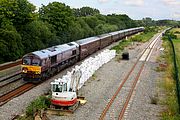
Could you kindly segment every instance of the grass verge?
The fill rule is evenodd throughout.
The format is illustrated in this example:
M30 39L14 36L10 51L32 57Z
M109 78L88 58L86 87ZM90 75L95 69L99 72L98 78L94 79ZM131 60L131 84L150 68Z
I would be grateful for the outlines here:
M155 32L145 32L147 33L142 33L135 35L131 37L127 40L124 39L119 42L119 44L111 48L111 49L116 50L116 51L119 55L124 49L126 47L134 42L146 42L147 41L154 36Z
M165 92L165 94L166 98L162 101L162 104L167 106L167 108L166 110L162 112L162 120L180 120L180 116L178 112L178 105L176 91L176 84L174 78L174 70L172 54L172 49L170 43L166 38L163 43L163 47L166 48L164 52L164 55L161 57L166 61L167 65L167 66L165 70L165 75L164 77L161 85ZM177 58L179 58L180 56Z

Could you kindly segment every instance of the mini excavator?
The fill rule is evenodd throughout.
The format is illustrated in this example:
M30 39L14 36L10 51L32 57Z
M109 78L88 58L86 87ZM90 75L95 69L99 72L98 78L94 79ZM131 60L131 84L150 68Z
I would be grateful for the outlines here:
M78 97L78 84L79 84L82 72L79 70L74 70L71 76L71 81L69 82L62 79L51 82L51 88L52 94L51 103L53 107L53 108L63 110L67 110L73 112L79 105L80 104L85 104L86 100L84 100L84 97Z

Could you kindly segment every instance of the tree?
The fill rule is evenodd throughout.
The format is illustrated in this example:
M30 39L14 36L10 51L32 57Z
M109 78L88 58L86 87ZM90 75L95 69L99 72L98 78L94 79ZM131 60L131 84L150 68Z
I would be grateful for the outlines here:
M0 23L4 26L0 28L0 57L1 55L0 61L1 63L5 61L8 61L15 60L21 57L23 53L23 46L21 42L21 37L20 35L16 30L11 24L7 24L8 23L12 23L6 21L6 24Z
M92 8L88 7L81 7L83 8L78 9L80 8L74 9L73 8L73 12L76 17L80 17L85 16L83 17L88 16L92 16L98 14L100 14L100 11L97 9Z
M35 19L35 15L34 10L35 12L35 6L30 3L26 0L1 0L0 3L0 20L3 21L1 20L5 18L12 22L14 26L15 26L18 31L21 27L22 26L34 20Z
M151 19L153 18L147 17L145 18L143 18L142 21L143 21L145 26L155 26L156 24L154 20Z
M61 36L61 33L67 30L72 23L73 19L74 19L73 17L73 13L69 6L66 6L65 4L57 2L54 2L50 3L46 6L43 5L40 9L39 11L39 15L40 19L49 23L50 25L51 23L57 32L59 36L60 34Z
M119 28L115 25L103 24L98 24L100 25L96 26L95 31L97 35L110 32L113 31L119 30L117 29Z
M80 24L83 31L83 38L88 37L95 35L95 33L91 27L85 22L84 18L79 17L78 19L77 17L77 22Z
M128 28L136 27L136 23L126 15L125 14L123 15L119 15L113 14L111 15L107 15L107 22L110 24L117 25L119 29L123 29Z
M96 16L85 16L87 17L82 17L84 20L89 26L91 28L94 30L97 25L101 24L105 24L106 22L98 19Z
M25 48L25 53L48 47L58 43L56 40L55 42L56 38L55 33L51 32L51 31L48 26L49 25L41 21L34 21L30 23L25 26L23 30L23 36L22 34L23 41L23 45L24 45L26 49Z

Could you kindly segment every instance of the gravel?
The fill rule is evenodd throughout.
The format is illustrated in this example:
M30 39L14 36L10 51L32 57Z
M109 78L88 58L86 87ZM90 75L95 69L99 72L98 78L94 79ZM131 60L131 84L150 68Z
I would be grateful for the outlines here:
M130 69L133 65L133 64L137 59L143 49L148 43L140 44L137 45L136 43L130 47L129 51L130 55L130 61L117 60L118 57L113 59L109 62L101 67L94 75L94 77L90 78L80 90L78 95L85 96L87 102L85 105L81 106L77 109L73 115L67 116L47 116L52 120L94 120L99 119L100 115L102 112L105 106L115 92L125 76ZM157 86L156 87L157 81L156 81L161 75L154 71L157 64L154 59L146 64L143 74L139 83L136 91L127 113L126 119L134 120L135 119L158 119L159 113L162 109L159 106L161 105L154 105L150 103L150 96L155 94ZM44 94L45 92L49 91L50 87L50 82L66 73L67 70L71 70L68 68L49 80L36 87L20 96L13 99L4 105L0 107L0 120L8 120L12 119L15 115L24 114L25 110L29 103L35 99L40 95ZM111 116L113 118L113 114L110 114ZM155 54L156 56L159 54Z
M127 110L127 114L125 116L126 120L156 120L161 119L161 115L160 112L162 112L165 108L166 107L162 105L158 102L160 101L159 98L160 98L162 94L161 92L162 92L159 87L160 81L162 78L163 73L159 72L156 72L155 70L158 65L158 64L156 61L157 57L161 54L159 49L162 42L163 41L160 41L154 50L149 61L147 62L140 78L140 80L138 84L134 93L134 97L131 99L130 106ZM156 104L153 104L154 103Z

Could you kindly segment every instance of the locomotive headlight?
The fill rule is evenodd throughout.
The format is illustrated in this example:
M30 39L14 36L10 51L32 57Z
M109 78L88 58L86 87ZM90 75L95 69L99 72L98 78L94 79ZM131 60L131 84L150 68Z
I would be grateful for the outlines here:
M25 66L22 70L23 73L27 73L27 68Z

